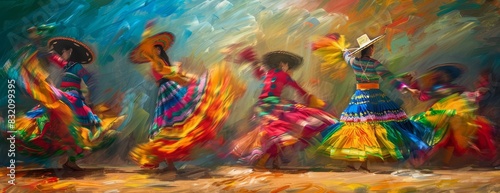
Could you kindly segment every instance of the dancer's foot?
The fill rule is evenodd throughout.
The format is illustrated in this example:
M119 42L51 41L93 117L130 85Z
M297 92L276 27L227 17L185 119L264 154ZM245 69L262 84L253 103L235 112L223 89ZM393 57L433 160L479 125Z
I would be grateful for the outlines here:
M360 169L362 169L368 172L368 173L372 173L371 172L370 168L369 170L367 166L360 166Z
M409 162L412 167L416 169L422 168L421 167L425 162L425 160L421 158L411 158L413 159L409 159Z
M177 168L176 170L174 163L174 160L166 159L165 161L167 164L167 168L164 169L164 171L169 172L177 172Z
M254 166L253 171L260 171L267 170L266 165L268 160L270 156L269 154L266 154L260 158Z
M75 161L72 161L68 160L64 165L63 163L63 168L65 169L69 169L75 171L83 171L84 169L78 166Z
M280 168L279 159L277 158L275 158L272 163L272 169L274 169L279 170Z
M254 165L253 170L253 171L258 172L262 172L269 171L266 167L265 163L267 162L265 162L259 161L258 163Z
M423 151L419 151L414 154L416 155L409 159L409 163L415 168L417 169L421 167L426 161L428 158L428 154L425 154L427 153Z
M368 161L363 162L360 166L360 169L364 170L370 173L371 173L371 170L367 168L369 168L369 164Z
M359 170L355 168L355 167L351 165L347 165L345 169L342 171L347 172L352 172L357 171Z

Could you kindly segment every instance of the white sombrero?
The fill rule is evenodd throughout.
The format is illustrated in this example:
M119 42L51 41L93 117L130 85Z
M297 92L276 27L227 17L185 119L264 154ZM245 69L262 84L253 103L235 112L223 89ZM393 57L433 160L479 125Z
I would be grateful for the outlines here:
M363 35L357 38L357 41L359 45L359 48L358 48L351 53L351 54L355 54L361 51L369 46L382 39L385 35L381 35L370 40L370 39L367 34L363 34Z

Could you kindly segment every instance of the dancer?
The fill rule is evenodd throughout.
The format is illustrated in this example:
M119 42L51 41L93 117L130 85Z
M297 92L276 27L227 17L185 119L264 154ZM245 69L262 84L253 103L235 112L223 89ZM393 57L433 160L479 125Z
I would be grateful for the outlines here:
M477 91L473 92L466 92L464 87L458 85L453 82L459 78L465 69L464 65L448 63L435 66L426 73L415 80L415 86L422 91L418 98L423 101L436 100L427 111L415 115L411 117L416 126L433 129L425 138L429 145L433 146L433 150L429 153L429 157L434 156L436 152L444 148L445 152L443 159L444 167L450 167L452 155L460 156L471 150L477 152L486 159L493 159L496 155L496 149L492 138L493 126L485 117L477 115L478 104L476 102L484 93L485 81L479 82Z
M233 103L245 89L230 73L223 64L217 66L209 72L198 77L184 73L179 66L173 66L166 52L171 46L174 41L174 34L167 32L160 33L149 37L150 23L142 37L147 37L130 53L130 60L135 63L152 63L152 74L158 84L159 88L154 119L149 131L150 142L137 146L130 154L132 159L144 168L156 169L162 161L166 161L168 165L167 171L176 171L174 161L190 160L190 151L197 145L202 145L209 140L213 139L227 118Z
M92 50L85 44L74 39L65 37L56 37L49 40L47 47L40 46L38 29L34 27L29 29L30 35L37 47L37 51L30 50L20 55L17 61L22 63L18 72L13 68L9 69L10 75L16 77L22 88L40 104L26 113L26 115L16 120L17 137L21 139L20 148L22 152L40 159L46 158L65 153L70 155L63 168L74 170L83 170L76 164L76 160L83 157L85 152L90 152L109 146L117 134L112 130L123 121L124 116L110 118L105 126L86 104L79 86L82 81L89 86L94 85L92 75L81 65L92 63L94 56ZM64 74L59 89L54 88L47 80L48 75L39 67L44 61L48 61L64 69Z
M247 49L241 53L241 61L246 62L250 62L254 69L254 75L258 78L262 78L263 82L262 85L263 89L259 97L259 100L254 107L254 114L251 121L255 125L253 131L234 141L234 147L231 153L239 157L241 161L250 164L256 163L255 169L264 169L269 159L273 159L272 167L279 170L279 155L283 152L283 148L290 147L299 143L307 146L311 142L309 141L329 125L337 123L333 116L317 108L322 108L325 104L323 101L308 93L293 80L288 73L297 68L302 64L302 57L292 53L284 51L278 51L270 52L264 55L262 60L263 66L258 65L260 62L255 59L255 54L251 49ZM300 97L307 101L309 107L281 97L282 90L287 86L289 86L296 90ZM282 160L286 161L282 156Z
M332 65L335 69L352 67L357 81L357 89L351 99L348 106L341 115L340 122L332 125L323 132L324 138L318 151L334 159L348 161L348 170L356 170L363 169L369 171L368 160L379 161L393 161L404 160L409 157L412 151L426 150L428 146L416 136L417 132L407 117L405 112L379 89L379 78L391 81L392 85L400 91L418 94L417 90L410 88L400 81L378 61L372 58L375 49L373 44L382 39L384 35L379 36L371 40L366 34L358 38L359 47L354 50L346 48L344 37L337 34L333 34L316 41L313 46L314 53L322 57L325 61L324 65ZM355 57L356 53L361 53L361 57ZM345 60L346 64L342 62L340 56Z

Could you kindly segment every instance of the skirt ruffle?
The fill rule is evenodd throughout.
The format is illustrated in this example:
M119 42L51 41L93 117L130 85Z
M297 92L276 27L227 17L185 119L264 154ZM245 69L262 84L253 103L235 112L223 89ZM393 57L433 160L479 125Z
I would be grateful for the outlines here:
M431 128L430 134L425 136L426 142L436 151L441 148L449 146L454 147L454 154L458 156L462 155L469 150L479 150L480 154L488 158L492 158L496 156L496 150L492 136L494 129L493 125L484 117L476 115L477 107L473 104L463 95L456 93L440 100L430 107L428 111L415 115L411 119L417 127Z
M190 159L190 153L193 148L215 138L216 135L229 115L231 106L244 92L245 88L233 77L225 66L220 65L208 74L208 80L199 80L197 84L193 82L186 93L191 94L189 90L204 88L204 90L200 90L199 95L199 102L191 101L184 101L187 103L194 103L190 106L194 108L191 113L186 113L186 117L184 121L175 123L171 126L160 128L148 143L141 144L130 152L131 159L140 165L148 167L156 167L162 162L168 159L176 161L186 160ZM164 105L172 102L164 101ZM198 83L206 84L200 87ZM205 78L202 75L201 79Z
M259 101L254 108L254 115L253 122L257 125L252 131L236 140L234 142L233 148L231 153L240 158L240 162L251 164L260 158L265 154L276 155L281 152L283 148L291 146L300 142L300 148L306 148L309 144L314 143L315 137L328 126L337 122L331 115L321 110L307 107L301 104L292 101L281 99L277 97L268 97Z
M83 98L75 91L64 92L54 87L44 80L44 72L36 68L27 68L38 63L36 53L31 55L25 61L29 64L17 66L19 68L9 68L8 73L10 77L15 79L21 90L26 93L40 104L25 114L16 119L16 126L14 129L19 140L18 150L22 153L40 160L65 153L76 154L81 154L85 149L94 150L104 147L104 144L110 144L114 139L114 133L109 128L115 123L124 118L116 116L108 125L101 125L101 121L84 102Z
M197 107L201 104L200 102L207 88L208 74L205 73L196 81L191 82L188 86L182 87L174 81L167 80L160 84L155 112L154 122L150 129L150 136L154 136L163 129L184 124L188 117L190 117Z
M393 161L406 159L418 152L421 153L429 150L429 146L421 140L420 135L426 131L415 127L408 119L406 113L380 90L376 89L368 90L357 90L351 98L349 105L342 114L340 122L329 127L322 133L324 137L321 145L318 149L319 152L335 159L351 161L381 160L386 161Z

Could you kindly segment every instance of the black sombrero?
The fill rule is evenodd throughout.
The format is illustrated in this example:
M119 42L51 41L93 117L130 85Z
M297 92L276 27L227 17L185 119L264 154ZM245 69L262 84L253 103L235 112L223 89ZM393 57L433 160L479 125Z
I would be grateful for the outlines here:
M144 55L145 52L149 52L154 51L154 46L157 45L162 46L163 50L165 51L169 49L173 43L175 39L175 37L172 33L168 32L162 32L157 34L150 37L146 38L135 48L133 50L130 54L129 57L132 62L138 64L151 62Z
M70 61L75 62L83 64L87 64L92 63L94 59L94 55L91 49L85 44L79 41L72 38L64 37L57 37L50 39L48 42L49 47L53 47L51 48L60 55L62 55L62 50L66 48L72 48L72 52L70 58L67 60Z
M296 68L301 65L303 61L302 57L290 52L284 51L274 51L272 52L266 53L263 57L263 64L267 66L272 69L277 68L279 68L280 62L284 62L288 63L289 69L293 69Z

